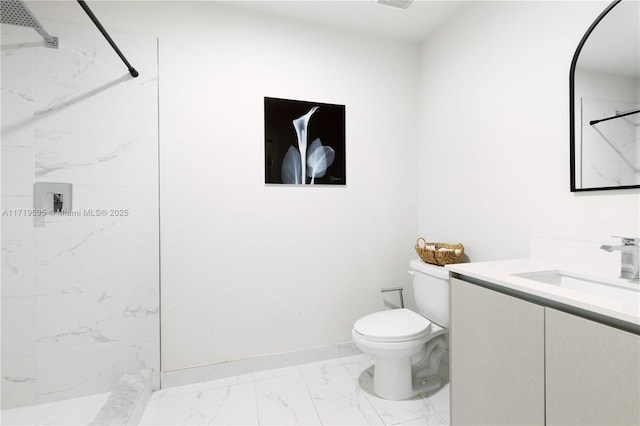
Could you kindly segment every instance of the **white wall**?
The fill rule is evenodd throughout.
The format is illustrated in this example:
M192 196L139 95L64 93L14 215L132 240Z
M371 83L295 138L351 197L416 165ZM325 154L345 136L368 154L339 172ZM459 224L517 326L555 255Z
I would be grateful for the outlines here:
M94 2L93 10L105 25L159 36L161 233L162 367L164 371L270 353L292 351L349 341L352 324L358 317L383 307L380 287L411 283L406 272L417 234L417 46L236 11L215 2ZM281 187L264 185L264 143L263 98L267 96L346 105L347 187ZM59 8L47 13L62 14Z
M165 5L162 17L178 16L190 25L160 29L161 119L162 320L163 370L265 354L297 350L349 341L353 320L382 306L379 288L404 281L417 227L417 143L417 48L296 23L241 14L210 3L187 8ZM309 188L264 186L264 96L342 104L346 105L347 186Z
M639 190L580 193L569 193L569 152L568 87L570 62L581 36L608 2L473 2L421 45L420 118L420 233L438 241L462 242L470 259L476 261L524 257L528 255L530 238L545 237L585 241L603 241L614 235L640 235Z

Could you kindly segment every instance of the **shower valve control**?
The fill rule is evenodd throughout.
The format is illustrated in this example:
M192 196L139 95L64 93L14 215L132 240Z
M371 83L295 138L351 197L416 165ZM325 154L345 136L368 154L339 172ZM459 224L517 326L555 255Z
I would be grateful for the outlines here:
M59 183L37 182L34 186L34 209L45 211L49 214L62 214L71 212L72 192L72 185L67 183Z

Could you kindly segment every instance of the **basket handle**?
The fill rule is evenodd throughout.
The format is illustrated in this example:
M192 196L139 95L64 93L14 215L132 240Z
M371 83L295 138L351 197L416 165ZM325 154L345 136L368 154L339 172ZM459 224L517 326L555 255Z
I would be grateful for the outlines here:
M426 240L422 237L419 237L416 242L416 246L422 249L425 248L426 248L427 244ZM423 246L420 245L420 241L422 241L423 245Z

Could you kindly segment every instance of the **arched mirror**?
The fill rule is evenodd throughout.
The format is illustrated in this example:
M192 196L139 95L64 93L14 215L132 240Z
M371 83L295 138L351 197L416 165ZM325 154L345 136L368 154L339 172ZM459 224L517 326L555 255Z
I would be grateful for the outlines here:
M640 188L640 0L616 0L607 7L589 28L576 49L570 69L570 142L571 192L582 191Z

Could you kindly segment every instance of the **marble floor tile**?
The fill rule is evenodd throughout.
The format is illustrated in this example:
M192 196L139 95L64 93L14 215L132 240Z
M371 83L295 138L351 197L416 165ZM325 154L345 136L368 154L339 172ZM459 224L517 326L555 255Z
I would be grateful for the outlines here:
M255 385L258 407L259 421L261 425L317 425L321 424L313 402L301 373L296 373L259 380L256 380Z
M324 424L379 425L384 424L366 397L360 386L351 376L344 365L328 365L316 370L312 370L302 373L321 421Z
M50 411L55 403L44 403L46 404L41 404L18 408L2 410L1 417L1 424L6 425L37 425L41 424L41 421L46 418L46 414Z
M86 425L92 421L108 399L109 392L65 400L54 403L52 408L47 414L45 419L43 419L42 425L57 425L61 424L74 425Z
M255 425L259 424L256 396L253 382L235 384L228 386L203 390L199 397L199 404L197 413L193 413L186 424L221 425Z
M168 392L157 398L150 398L140 421L140 425L185 425L197 415L200 402L198 398L202 390L194 392L192 391L184 393L176 392Z
M280 377L293 374L300 372L300 366L290 366L292 367L287 367L268 370L260 371L253 373L254 380L261 380L271 378Z
M87 425L92 421L109 396L108 392L66 400L41 404L6 410L2 410L1 417L1 425Z
M254 381L254 374L242 374L242 375L226 377L226 378L217 379L203 382L202 386L204 390L230 386L231 385L246 383Z
M152 393L140 421L140 425L284 425L414 425L445 426L450 423L449 384L431 394L405 401L388 401L375 396L372 391L373 359L365 354L246 374L181 386L169 387ZM91 421L109 395L102 394L93 396L2 411L2 425L63 425L86 424Z
M438 426L448 426L450 423L450 417L448 411L447 413L431 414L426 416L400 423L397 425L415 425Z

